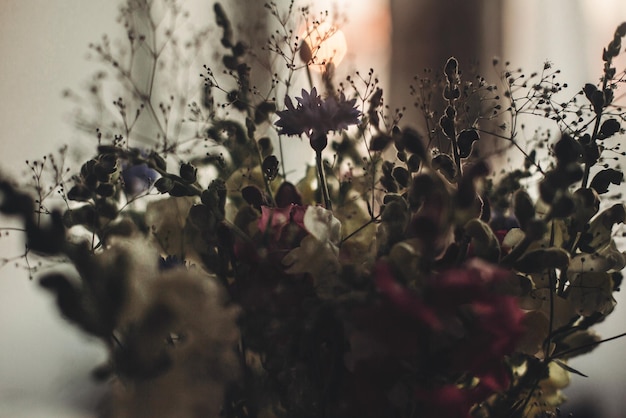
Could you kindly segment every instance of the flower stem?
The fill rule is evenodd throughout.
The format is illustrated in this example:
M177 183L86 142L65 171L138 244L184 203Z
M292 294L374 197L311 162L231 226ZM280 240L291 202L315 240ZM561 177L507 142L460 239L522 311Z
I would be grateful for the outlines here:
M379 219L381 215L379 214L374 217L373 217L368 221L349 234L341 240L340 245L341 245L348 240L359 233L367 227L373 223L374 223Z
M313 89L314 86L313 83L311 71L308 64L307 66L306 64L306 70L307 78L309 85L310 89Z
M316 150L316 162L317 168L320 184L319 186L322 192L323 202L326 209L332 210L332 205L328 189L324 170L321 150Z
M589 178L591 166L594 165L589 162L585 162L584 169L583 177L581 182L582 188L586 188ZM599 131L602 113L596 114L596 118L591 138L592 143L595 144L597 136ZM603 83L603 88L606 88L604 84Z
M622 333L615 336L601 340L575 347L553 354L549 359L556 359L566 357L571 354L577 352L575 351L584 350L590 348L595 347L603 343L615 340L621 338L626 337L626 333Z

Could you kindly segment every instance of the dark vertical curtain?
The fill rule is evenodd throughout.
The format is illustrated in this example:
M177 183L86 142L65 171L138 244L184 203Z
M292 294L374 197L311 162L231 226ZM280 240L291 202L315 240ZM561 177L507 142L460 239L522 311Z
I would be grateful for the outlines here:
M277 29L277 22L269 13L265 6L266 2L258 0L221 0L220 2L224 8L229 18L233 27L234 37L234 41L241 41L248 46L250 51L253 51L254 58L247 57L246 63L252 67L251 78L251 83L261 91L266 91L271 82L270 72L271 62L271 55L265 47L272 32ZM283 4L285 10L288 5L284 0L278 0L279 10Z
M415 75L422 75L425 68L440 71L448 58L453 55L458 59L461 70L469 70L474 67L485 70L492 65L492 57L500 55L502 47L501 2L496 0L390 0L392 20L392 34L391 38L392 52L390 70L389 103L395 107L407 106L407 110L403 119L403 125L419 126L423 119L413 105L413 101L409 95L409 87Z

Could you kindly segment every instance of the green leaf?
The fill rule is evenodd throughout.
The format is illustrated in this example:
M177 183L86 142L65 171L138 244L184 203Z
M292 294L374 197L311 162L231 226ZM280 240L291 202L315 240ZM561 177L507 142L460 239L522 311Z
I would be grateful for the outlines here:
M404 148L408 151L422 160L425 160L427 155L427 151L424 145L424 140L421 134L417 130L409 128L405 128L402 132L402 134L394 136L394 138L399 137L400 139L396 141L396 149L397 147L400 151L400 147Z
M167 193L173 189L175 184L173 180L171 178L167 177L161 177L155 182L155 186L158 191L163 194Z
M551 248L539 249L528 252L518 259L514 265L515 269L523 273L540 273L551 268L561 269L567 267L570 260L568 252L560 248L553 247Z
M370 150L373 151L381 151L385 149L391 142L392 138L386 135L381 134L373 137L370 142Z
M276 106L275 102L263 101L256 107L254 115L254 120L255 124L260 124L264 122L269 120L270 113L274 113L276 110Z
M612 237L612 229L615 224L623 223L626 219L626 208L621 204L616 204L609 208L603 211L592 220L586 233L580 238L579 247L584 252L592 253L600 250L611 243Z
M433 158L432 163L433 168L440 171L444 175L448 181L453 181L456 176L457 172L455 164L453 160L449 155L445 154L439 154Z
M455 129L453 120L447 116L446 117L445 115L440 118L439 123L440 128L441 128L445 135L449 138L454 138Z
M566 165L577 161L582 154L582 148L579 142L574 139L568 135L563 135L559 141L554 145L553 151L558 162L558 164L565 166Z
M585 95L590 102L592 101L592 97L595 92L597 92L598 89L597 88L594 84L588 83L583 87L583 91Z
M474 142L479 140L480 138L478 131L474 129L465 129L459 133L457 138L457 142L459 149L459 156L462 158L467 158L471 154L472 148Z
M459 64L457 59L454 57L449 57L444 67L444 73L450 82L453 82L458 75L458 68Z
M189 163L181 164L179 172L181 178L185 183L190 184L194 183L197 179L197 168Z
M598 139L602 140L608 138L612 136L616 133L620 131L621 125L616 119L612 118L603 122L601 126Z
M70 200L84 202L88 201L92 196L91 190L85 186L81 184L76 184L78 185L73 186L67 194L67 198Z
M241 194L243 198L246 202L259 210L265 202L262 192L254 185L250 185L245 187L241 190Z
M513 202L514 214L518 221L522 229L525 230L526 226L530 220L535 219L535 209L534 204L529 194L524 190L521 189L514 193Z
M598 194L603 194L608 192L608 188L610 184L619 185L623 180L623 172L613 169L606 169L597 173L594 177L590 185L590 187L596 190Z
M278 175L279 169L279 161L276 156L270 155L263 160L262 167L263 172L267 179L271 181Z
M414 173L418 171L420 167L421 163L421 161L420 157L416 154L413 154L408 158L407 163L407 168L411 171L409 172Z
M396 182L402 187L407 187L409 182L410 176L408 170L403 167L399 166L396 166L392 171L392 175Z
M470 237L476 256L491 262L497 262L500 257L500 246L497 238L488 224L478 219L471 219L465 226L465 233Z

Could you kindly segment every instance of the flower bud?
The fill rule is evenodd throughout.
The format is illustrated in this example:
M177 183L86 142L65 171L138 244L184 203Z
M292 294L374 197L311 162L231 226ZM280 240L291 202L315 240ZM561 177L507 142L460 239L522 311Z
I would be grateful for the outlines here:
M181 165L180 170L180 176L182 180L189 184L190 184L194 183L197 179L197 168L192 165L193 164L187 163L185 163Z
M328 143L327 135L324 133L319 133L313 132L312 136L310 138L310 144L313 149L317 152L321 152L324 148L325 149Z
M168 177L161 177L155 182L155 186L158 191L163 194L168 192L173 189L174 185L174 181Z
M458 77L458 62L456 58L452 57L450 57L446 63L444 68L444 72L448 80L448 82L452 83L456 82L456 78Z

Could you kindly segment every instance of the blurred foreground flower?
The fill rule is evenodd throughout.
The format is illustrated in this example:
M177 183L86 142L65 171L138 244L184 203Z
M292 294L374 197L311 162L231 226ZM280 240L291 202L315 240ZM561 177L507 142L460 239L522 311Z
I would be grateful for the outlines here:
M144 277L145 282L140 284L145 301L134 301L140 306L131 308L133 319L124 327L123 338L114 355L120 375L115 382L106 416L111 418L176 417L194 418L218 416L222 406L225 390L230 382L235 381L239 375L239 366L235 348L239 339L239 332L236 322L239 310L233 306L225 306L223 290L214 279L204 274L177 268L163 273L155 278Z

